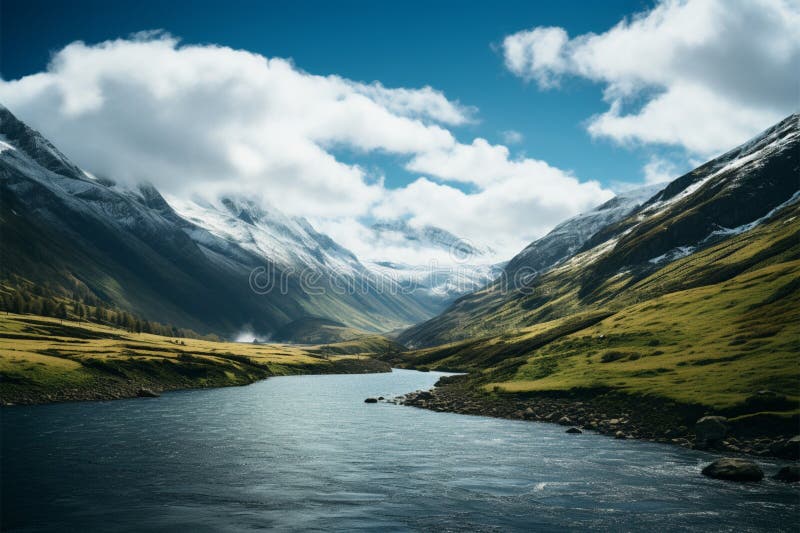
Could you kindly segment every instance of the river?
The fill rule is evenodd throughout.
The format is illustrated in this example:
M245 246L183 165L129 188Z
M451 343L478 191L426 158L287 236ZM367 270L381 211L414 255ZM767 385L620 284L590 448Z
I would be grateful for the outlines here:
M2 525L4 530L35 531L248 531L265 527L289 531L325 530L436 531L603 531L662 530L797 531L800 489L768 479L758 484L738 484L704 478L699 472L715 455L660 444L617 440L596 434L568 435L562 426L435 412L385 403L363 404L366 396L391 396L431 387L442 374L397 370L386 374L278 377L242 387L174 392L158 398L6 408L2 410ZM776 471L780 463L763 461L768 477Z

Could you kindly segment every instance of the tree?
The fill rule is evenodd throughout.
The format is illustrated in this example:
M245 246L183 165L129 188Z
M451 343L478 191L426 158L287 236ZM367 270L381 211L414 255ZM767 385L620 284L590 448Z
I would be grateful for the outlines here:
M20 293L16 293L12 303L12 312L21 314L25 312L26 308L25 301Z
M54 308L53 303L50 299L45 297L41 299L40 313L37 313L46 316L53 316L54 312Z

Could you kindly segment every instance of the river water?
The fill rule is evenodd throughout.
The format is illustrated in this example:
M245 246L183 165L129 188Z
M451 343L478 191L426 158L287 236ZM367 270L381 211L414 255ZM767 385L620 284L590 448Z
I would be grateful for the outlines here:
M29 531L247 531L269 527L287 531L329 530L432 531L631 531L635 530L796 531L800 528L800 489L767 479L759 484L735 484L701 477L700 468L715 458L711 454L651 443L617 440L595 434L567 435L561 426L434 412L390 404L363 404L365 396L391 396L431 387L442 374L397 370L389 374L276 377L249 386L168 393L159 398L4 408L2 412L2 530ZM781 464L768 461L761 463L769 477Z

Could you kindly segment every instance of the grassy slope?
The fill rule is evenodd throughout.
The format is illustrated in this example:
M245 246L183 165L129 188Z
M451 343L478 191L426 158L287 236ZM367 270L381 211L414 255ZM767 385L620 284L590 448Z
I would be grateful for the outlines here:
M0 317L0 401L28 403L51 400L102 398L133 395L140 387L151 387L158 390L246 384L273 375L389 370L386 366L369 359L367 353L381 347L380 343L370 336L361 344L357 339L341 345L305 346L230 343L188 339L174 339L154 335L131 333L105 326L37 316L8 314Z
M797 363L800 350L800 244L800 210L795 206L773 221L670 264L639 280L627 272L610 278L597 288L589 304L579 300L568 270L553 273L544 280L545 289L556 295L542 308L528 311L517 302L499 307L487 321L486 336L413 352L403 360L409 365L472 371L475 383L499 392L520 393L602 389L659 397L721 410L737 407L746 410L746 399L761 389L772 390L787 397L786 411L794 411L800 396L800 370ZM520 324L531 317L558 317L500 334L494 333L498 324Z

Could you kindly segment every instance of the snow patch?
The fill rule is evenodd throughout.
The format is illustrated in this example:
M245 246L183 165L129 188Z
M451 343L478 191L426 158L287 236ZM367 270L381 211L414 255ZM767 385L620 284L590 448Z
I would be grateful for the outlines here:
M666 262L671 262L694 253L696 248L693 246L682 246L673 249L659 256L649 259L650 264L658 264Z
M735 235L743 233L752 229L764 222L768 220L778 212L784 208L793 204L800 200L800 191L796 191L789 199L774 208L762 217L750 222L734 228L721 228L710 233L702 242L704 243L717 237L722 237Z

